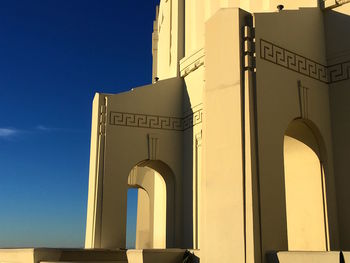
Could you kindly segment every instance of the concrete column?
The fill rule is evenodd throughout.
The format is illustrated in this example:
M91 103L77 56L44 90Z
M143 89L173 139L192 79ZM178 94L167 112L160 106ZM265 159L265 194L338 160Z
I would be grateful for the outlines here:
M244 209L243 169L242 150L242 133L241 76L240 29L241 21L239 9L221 9L206 23L206 39L205 45L206 61L206 71L205 75L206 85L204 92L204 111L205 109L203 128L203 168L203 184L206 188L202 194L204 224L202 224L201 243L201 256L204 262L245 262Z

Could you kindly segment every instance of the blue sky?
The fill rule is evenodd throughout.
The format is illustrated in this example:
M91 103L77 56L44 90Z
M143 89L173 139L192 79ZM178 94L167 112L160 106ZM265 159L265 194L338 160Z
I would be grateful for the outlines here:
M57 247L82 247L84 243L88 182L91 109L92 100L95 92L116 93L151 82L151 36L156 7L160 0L142 0L130 1L108 0L65 0L13 0L2 1L0 11L0 189L0 247L36 247L40 246ZM135 191L130 193L132 204L136 202ZM130 215L135 222L135 208Z

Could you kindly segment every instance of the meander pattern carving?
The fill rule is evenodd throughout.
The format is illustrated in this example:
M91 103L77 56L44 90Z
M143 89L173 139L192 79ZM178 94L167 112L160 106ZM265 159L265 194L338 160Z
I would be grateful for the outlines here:
M342 81L350 79L350 61L346 61L348 62L345 62L329 66L328 65L328 69L329 79L331 83Z
M156 115L150 115L134 113L120 112L110 111L110 125L122 126L143 128L156 129L170 130L179 131L184 131L202 122L202 109L200 109L182 118Z
M350 61L348 61L333 65L330 66L326 66L322 64L286 49L272 43L261 38L260 43L260 55L261 59L271 62L275 64L309 77L328 84L349 79L350 79Z

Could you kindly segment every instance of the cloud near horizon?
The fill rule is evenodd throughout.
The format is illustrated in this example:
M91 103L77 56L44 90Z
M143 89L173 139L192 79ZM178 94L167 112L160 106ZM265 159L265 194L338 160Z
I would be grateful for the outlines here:
M48 133L55 132L76 133L80 133L85 131L83 130L73 129L63 128L59 128L49 127L42 125L37 125L34 130L21 130L13 128L3 127L2 129L0 126L0 139L8 139L16 136L20 134L27 134L39 132L44 132Z
M13 136L19 133L19 131L15 129L9 128L0 128L0 138L8 138Z
M36 129L40 131L45 131L47 132L52 131L57 129L47 127L43 125L38 125L37 124Z
M83 130L67 128L47 127L49 126L42 125L38 125L34 128L36 128L36 130L43 132L63 132L76 133L83 132Z

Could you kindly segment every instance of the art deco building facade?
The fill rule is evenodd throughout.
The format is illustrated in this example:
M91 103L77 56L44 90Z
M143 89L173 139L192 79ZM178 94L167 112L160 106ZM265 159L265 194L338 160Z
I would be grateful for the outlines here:
M350 5L345 2L306 0L301 1L249 0L236 1L222 0L162 0L157 11L153 35L153 84L118 94L96 94L94 102L86 248L113 248L125 246L126 226L126 196L129 187L139 187L136 248L194 248L203 262L264 262L269 251L329 251L350 250L350 178L348 169L350 142L350 41Z
M22 258L14 256L16 251L0 251L0 261L13 262L163 262L182 262L185 249L190 249L198 257L186 262L227 263L350 262L350 228L350 102L350 0L161 0L154 23L153 42L153 84L118 94L96 94L93 104L89 189L85 251L22 250ZM138 201L136 249L125 252L126 234L127 192L129 188L138 188ZM31 261L23 260L27 254Z

